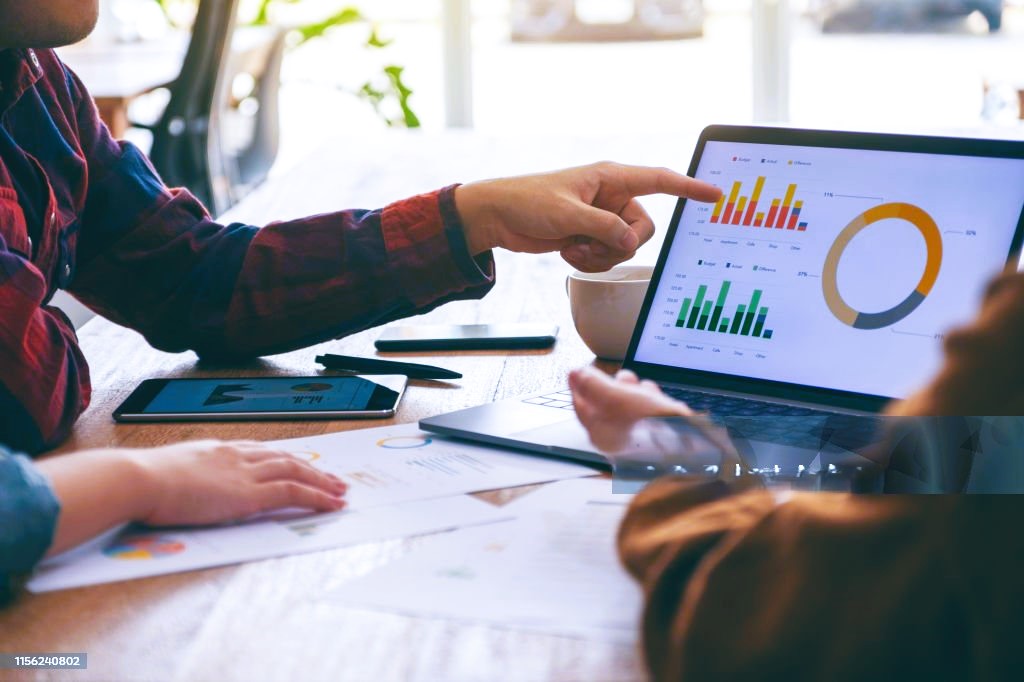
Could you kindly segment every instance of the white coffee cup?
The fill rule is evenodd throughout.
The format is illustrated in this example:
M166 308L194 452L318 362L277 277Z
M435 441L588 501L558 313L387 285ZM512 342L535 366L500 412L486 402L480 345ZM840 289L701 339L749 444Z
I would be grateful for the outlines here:
M567 277L566 284L573 320L577 331L584 342L599 358L617 360L624 358L649 285L653 267L636 265L620 265L608 271L599 273L586 273L575 271Z

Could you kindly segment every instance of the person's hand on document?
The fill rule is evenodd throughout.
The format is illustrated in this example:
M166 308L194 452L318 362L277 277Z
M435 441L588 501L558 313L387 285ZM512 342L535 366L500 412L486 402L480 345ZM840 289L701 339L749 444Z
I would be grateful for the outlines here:
M460 186L455 193L456 205L463 223L469 250L475 255L495 247L530 253L558 251L569 264L584 272L604 271L632 257L638 247L651 238L655 230L651 218L636 200L638 196L661 193L708 202L716 201L721 193L717 187L662 168L639 167L603 162L596 164L549 173L477 182Z
M140 520L150 525L200 525L232 520L275 509L293 507L322 511L335 511L343 507L346 485L338 478L281 449L256 441L195 441L166 446L148 454L142 463L153 486L149 506Z
M243 519L256 513L282 508L302 508L323 512L342 509L347 486L335 477L278 448L254 441L221 441L210 440L179 443L163 447L143 449L103 449L84 451L45 459L37 466L49 479L62 508L50 554L61 552L115 525L133 521L153 526L203 525Z

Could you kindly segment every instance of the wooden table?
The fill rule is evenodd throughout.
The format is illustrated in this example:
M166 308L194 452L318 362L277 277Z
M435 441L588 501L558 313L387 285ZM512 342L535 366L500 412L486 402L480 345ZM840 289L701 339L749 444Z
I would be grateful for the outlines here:
M322 598L331 589L392 560L427 538L389 541L234 566L39 595L26 594L0 614L0 652L87 652L89 670L15 674L4 670L3 679L311 680L622 680L643 677L634 647L347 608ZM681 165L688 158L691 140L642 140L488 139L469 134L431 138L411 134L325 143L321 154L261 188L224 218L259 223L345 206L375 205L455 181L577 163L599 154L642 162ZM416 321L444 323L511 321L558 321L562 331L553 351L481 352L400 356L457 369L466 377L443 388L413 381L393 422L410 422L437 413L563 385L568 370L595 361L573 330L562 281L571 269L555 256L536 257L497 253L498 285L485 300L449 304ZM324 351L373 356L374 329L312 348L236 366L198 364L193 353L169 354L152 350L139 335L97 317L80 331L81 344L93 370L94 399L61 452L100 446L148 446L195 438L282 438L383 425L392 421L323 421L238 424L116 425L110 412L143 378L242 375L299 375L314 372L313 356ZM673 202L663 199L648 204L660 227L665 225ZM523 490L492 493L485 498L499 505Z

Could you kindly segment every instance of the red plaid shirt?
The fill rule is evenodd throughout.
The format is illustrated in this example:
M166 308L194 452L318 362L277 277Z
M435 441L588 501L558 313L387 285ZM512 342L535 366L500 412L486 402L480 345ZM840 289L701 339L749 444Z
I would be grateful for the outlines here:
M58 444L90 400L89 372L71 324L59 309L46 305L57 289L65 289L102 316L140 331L155 348L175 352L191 349L204 356L253 356L283 352L426 311L450 300L483 296L493 284L493 262L489 254L475 259L468 253L454 202L454 187L395 203L379 211L351 210L262 226L216 224L199 202L186 190L166 188L139 149L112 139L82 83L51 51L0 50L0 444L33 453Z

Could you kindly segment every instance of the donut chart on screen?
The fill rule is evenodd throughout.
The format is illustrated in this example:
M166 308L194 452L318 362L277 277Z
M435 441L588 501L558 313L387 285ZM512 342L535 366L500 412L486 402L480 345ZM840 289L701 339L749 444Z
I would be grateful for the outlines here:
M854 218L840 233L831 247L826 258L822 276L822 286L825 300L832 314L840 321L854 328L870 330L878 329L891 325L908 316L924 301L936 282L942 262L943 250L941 236L938 226L929 214L922 209L911 204L895 202L873 207ZM896 306L880 312L860 312L848 305L839 293L837 278L839 263L848 244L861 231L874 223L886 219L898 219L908 222L918 229L925 240L927 255L924 271L918 283L910 294Z

